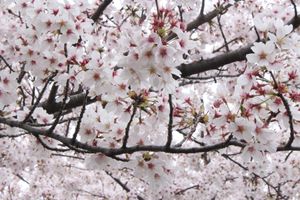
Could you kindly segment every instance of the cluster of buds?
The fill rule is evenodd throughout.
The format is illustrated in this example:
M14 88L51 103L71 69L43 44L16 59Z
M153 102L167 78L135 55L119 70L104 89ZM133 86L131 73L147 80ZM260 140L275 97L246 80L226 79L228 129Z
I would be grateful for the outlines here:
M157 33L161 38L165 38L170 32L172 29L176 27L182 29L183 31L185 30L185 26L183 22L179 20L173 10L164 8L160 8L158 14L153 14L153 18L152 27L153 31Z

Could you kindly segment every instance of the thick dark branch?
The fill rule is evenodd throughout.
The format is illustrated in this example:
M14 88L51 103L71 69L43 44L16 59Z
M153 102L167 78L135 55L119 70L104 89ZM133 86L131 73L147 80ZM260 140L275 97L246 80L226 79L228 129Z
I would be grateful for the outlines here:
M232 5L230 4L225 5L227 6L221 6L208 13L204 15L203 16L203 12L202 7L204 10L204 3L203 1L202 6L200 13L197 18L189 23L188 24L186 30L186 31L190 31L197 28L201 25L205 23L209 22L227 9ZM171 33L168 37L167 40L170 40L176 37L176 35L175 33Z
M64 107L65 111L66 110L74 108L81 106L85 100L86 95L84 94L86 93L79 93L81 94L71 95L69 101L65 104L65 106L63 102L53 102L50 104L49 105L48 101L42 102L39 106L43 107L47 112L49 114L53 114L59 111ZM87 105L93 103L97 101L97 100L96 96L95 98L87 98L86 103Z
M56 82L54 82L51 88L49 95L47 99L47 104L50 105L55 103L55 99L57 94L58 88L58 84L57 86Z
M91 18L95 23L103 13L104 11L107 7L112 1L113 0L104 0L99 6L95 12L91 17Z
M299 27L300 25L300 15L296 15L298 16L295 16L286 24L291 25L289 24L293 25L294 30L295 29Z
M182 73L182 77L186 77L192 75L202 73L211 70L215 70L227 64L234 63L234 62L246 60L246 55L250 53L252 53L251 47L252 47L254 43L252 43L245 46L230 52L215 56L215 57L197 61L194 62L189 64L183 64L177 67L181 72ZM289 24L293 25L294 30L300 26L300 15L299 15L294 17L286 24L291 25Z
M224 65L236 62L245 60L247 54L252 53L251 47L254 45L252 43L233 51L227 52L223 54L215 56L215 57L197 61L187 64L181 64L180 66L176 67L181 71L182 77L185 77L201 73L212 70L216 70ZM82 94L73 95L65 106L65 109L71 109L82 105L84 101L85 95L84 93L80 93ZM63 103L61 102L55 102L49 105L45 101L38 106L42 106L49 114L55 113L62 109ZM300 14L290 20L288 23L293 25L294 29L300 26ZM97 101L97 98L87 98L87 104L93 103ZM219 12L215 13L217 11L212 11L216 17ZM210 14L210 13L203 15L207 17L212 14Z
M187 31L190 31L196 28L205 23L209 22L223 12L231 6L232 6L232 4L228 4L225 6L221 6L208 13L205 15L202 14L202 12L200 12L199 16L194 20L187 25Z
M216 56L215 57L203 60L196 61L192 63L188 64L181 64L180 66L176 67L181 71L182 77L186 77L192 75L205 72L211 70L216 70L220 67L224 65L232 63L238 61L242 61L246 59L246 55L252 52L251 48L253 44L250 44L246 46L233 51Z
M63 112L64 108L65 105L67 100L69 87L69 80L67 80L67 81L64 92L64 97L62 103L62 109L59 111L57 116L50 129L48 131L50 135L53 131L54 131L55 127L59 124L60 118ZM55 101L54 98L55 97L51 97L51 92L53 92L53 88L52 89L49 96L48 101L49 103L49 99L53 98L52 102L53 101ZM52 94L53 95L55 96L55 94ZM56 86L52 86L54 87ZM54 90L56 90L55 88Z
M57 134L53 133L49 135L47 131L43 129L35 128L27 124L21 122L0 117L0 124L5 124L11 127L17 127L35 135L47 136L48 137L56 140L62 143L67 146L71 149L76 149L75 152L80 150L85 153L102 153L109 157L115 156L123 154L131 154L137 152L151 151L152 152L161 152L177 154L191 154L209 152L218 150L233 146L244 148L246 144L233 140L231 136L227 141L218 143L213 145L205 146L201 147L179 148L174 147L166 148L165 149L165 145L145 145L139 146L139 145L128 147L115 149L111 148L92 146L86 143L79 142L78 140L70 138ZM296 151L300 151L300 147L286 146L281 146L277 148L277 151L289 151L291 150Z
M5 124L11 127L17 127L29 132L35 135L48 136L46 137L52 138L66 145L70 148L72 147L88 151L88 153L102 153L108 156L114 156L128 153L131 154L136 152L147 151L157 152L176 153L197 153L204 152L213 151L231 146L245 147L245 145L236 141L227 141L219 143L214 145L202 147L184 148L170 148L166 149L164 145L146 145L140 146L138 145L129 147L113 149L104 147L99 147L91 146L85 143L80 142L71 138L65 137L61 135L53 133L49 135L47 131L43 129L33 127L27 124L18 121L2 118L0 116L0 124ZM300 151L300 146L299 149Z

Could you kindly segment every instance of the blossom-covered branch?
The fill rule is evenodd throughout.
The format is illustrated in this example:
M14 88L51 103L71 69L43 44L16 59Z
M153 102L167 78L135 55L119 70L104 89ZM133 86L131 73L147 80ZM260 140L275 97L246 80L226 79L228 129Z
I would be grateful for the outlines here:
M34 135L38 135L45 136L55 139L63 144L73 146L74 148L78 148L82 150L85 150L90 153L102 153L108 156L114 156L128 153L131 154L136 152L145 151L159 152L192 154L197 153L214 151L225 148L230 146L245 147L245 144L230 139L224 142L219 143L214 145L210 145L202 147L183 148L179 148L175 147L165 148L165 145L157 146L159 145L141 145L126 147L115 149L108 148L102 147L96 147L80 142L73 138L68 138L57 134L53 134L49 135L48 132L42 129L32 127L28 125L21 122L16 121L3 118L0 118L0 123L8 125L12 127L17 127L22 129ZM296 151L300 151L300 147L287 146L277 147L277 151L287 151L291 150Z
M253 45L253 43L245 46L232 51L221 54L214 57L197 61L187 64L181 64L178 68L181 72L182 77L185 77L201 73L212 70L216 70L221 67L225 65L240 61L242 61L246 60L246 55L252 52L251 48ZM300 15L294 17L286 24L292 24L294 29L298 28L300 24Z

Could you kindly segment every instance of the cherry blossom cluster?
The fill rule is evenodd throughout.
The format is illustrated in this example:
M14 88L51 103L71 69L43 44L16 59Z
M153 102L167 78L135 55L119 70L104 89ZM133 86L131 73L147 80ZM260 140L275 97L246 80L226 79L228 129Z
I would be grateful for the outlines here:
M0 193L0 199L14 198L27 199L118 199L132 198L143 199L198 199L200 194L203 199L233 199L238 195L243 199L295 199L299 198L300 107L299 77L298 60L300 56L300 47L298 3L292 0L256 1L229 0L197 1L148 1L128 0L116 1L106 0L84 1L18 0L14 1L0 0L0 138Z

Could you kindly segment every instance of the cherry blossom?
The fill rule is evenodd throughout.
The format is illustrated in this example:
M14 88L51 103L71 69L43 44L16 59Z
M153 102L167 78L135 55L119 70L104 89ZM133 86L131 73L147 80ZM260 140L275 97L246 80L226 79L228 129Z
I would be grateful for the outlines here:
M36 1L22 0L11 1L1 0L0 5L0 142L0 199L299 199L300 103L300 83L298 66L300 53L299 18L299 3L295 1L280 0L268 1L257 0L247 1L232 0L194 1L153 1L125 0L121 1L103 0L92 1L76 0L51 1L45 0Z
M229 128L233 133L233 134L236 138L241 139L248 141L252 138L252 133L254 130L255 126L253 122L250 122L245 119L241 118L237 118L239 119L235 119L235 121L230 124L230 128Z
M253 63L260 65L267 65L275 60L275 57L273 53L275 49L275 46L273 42L269 41L266 44L262 43L255 43L253 47L250 49L252 49L254 53L252 54L248 54L247 57L248 62Z
M292 25L285 25L283 21L281 20L277 20L274 24L274 25L276 29L276 35L269 33L268 36L270 39L272 41L280 47L280 48L287 49L291 46L292 40L286 36L292 31L293 28Z

